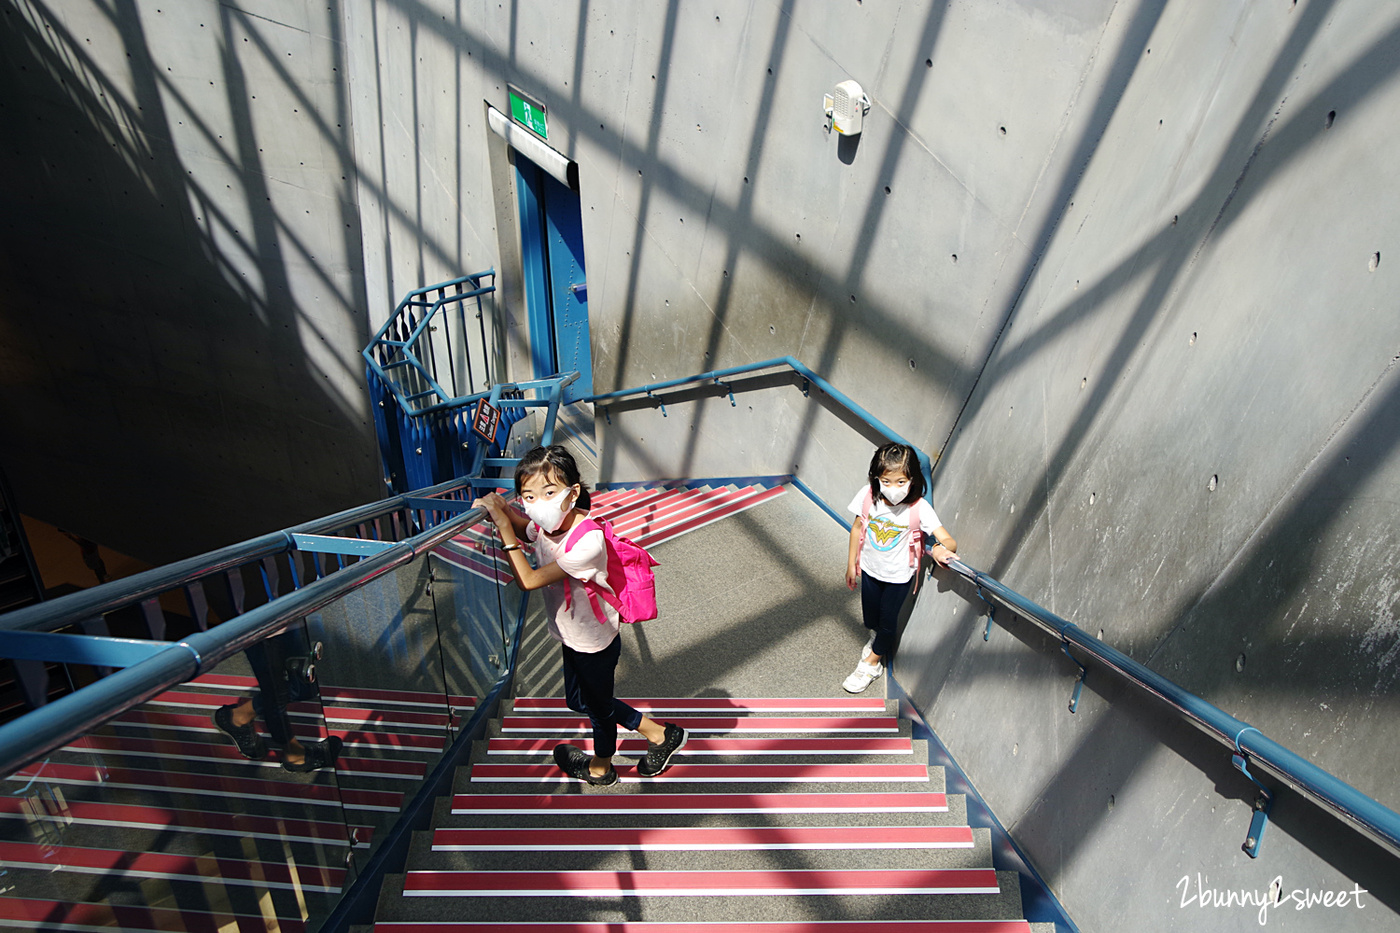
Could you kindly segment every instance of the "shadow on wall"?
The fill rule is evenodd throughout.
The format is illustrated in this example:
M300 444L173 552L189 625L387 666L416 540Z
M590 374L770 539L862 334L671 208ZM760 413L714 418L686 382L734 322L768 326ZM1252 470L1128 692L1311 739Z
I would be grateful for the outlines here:
M350 163L348 130L333 138L269 139L254 132L256 97L297 97L297 87L267 87L265 68L252 88L245 63L272 55L243 13L207 7L190 45L221 31L217 62L189 62L190 53L146 32L154 12L132 3L69 5L59 14L38 2L0 3L0 111L6 124L0 164L5 178L0 236L0 428L6 439L6 464L24 510L154 564L179 558L373 498L378 490L373 430L366 419L361 373L348 362L368 338L352 181L327 181ZM123 50L127 75L98 64L93 38ZM193 83L165 61L214 77L197 99L186 95ZM317 172L287 165L289 147L321 162ZM322 125L349 122L326 113Z

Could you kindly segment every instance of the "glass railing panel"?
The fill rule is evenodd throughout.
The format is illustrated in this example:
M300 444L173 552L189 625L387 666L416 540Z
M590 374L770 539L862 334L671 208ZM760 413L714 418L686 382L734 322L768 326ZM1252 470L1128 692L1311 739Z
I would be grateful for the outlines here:
M441 627L428 560L420 559L372 581L308 617L308 630L321 651L315 667L320 699L329 734L343 743L337 770L347 815L357 826L362 845L355 848L356 861L363 867L426 777L436 767L455 734L456 723L472 714L480 693L449 687L444 677Z
M469 694L479 698L485 695L508 665L510 645L522 600L498 542L487 525L477 525L441 545L430 555L435 603L442 628L444 678L449 690L456 694Z
M314 929L353 878L349 857L362 814L345 808L337 769L288 770L283 764L314 757L328 733L314 685L304 677L313 655L306 627L298 623L190 682L173 687L0 781L0 849L5 872L0 915L43 923L127 928L160 922L159 928L241 928L258 921L287 930ZM229 725L251 716L244 746L261 760L246 758L213 720L221 708Z

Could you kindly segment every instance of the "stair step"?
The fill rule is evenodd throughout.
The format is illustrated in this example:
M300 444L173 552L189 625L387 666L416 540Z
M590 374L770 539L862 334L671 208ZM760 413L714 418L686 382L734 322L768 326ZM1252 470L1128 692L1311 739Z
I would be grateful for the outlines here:
M476 705L476 697L462 695L445 696L441 693L392 689L345 687L321 684L319 688L319 699L324 704L361 706L366 704L420 707L426 710L442 710L448 702L453 708L470 714ZM260 689L256 679L247 675L203 674L187 684L239 693Z
M863 897L885 895L996 894L1001 892L993 869L795 870L779 871L552 871L530 872L496 871L409 871L405 879L404 895L410 897L533 897L598 897L689 896L854 895Z
M663 851L696 851L808 849L906 849L973 848L973 833L970 827L942 826L838 826L816 827L733 826L725 827L535 828L445 828L434 831L431 849L438 852Z
M784 494L787 490L782 486L769 489L757 489L714 510L684 521L638 535L635 541L644 547L651 548L686 533L755 507Z
M69 753L108 756L117 755L130 759L180 760L188 762L219 762L238 768L281 769L278 760L252 760L245 758L229 743L195 743L184 740L87 735L77 744L63 748ZM426 772L426 762L378 758L359 758L342 755L335 763L336 772L348 775L368 776L417 782L422 780Z
M859 813L876 812L941 813L949 810L946 795L940 792L905 792L859 793L839 792L835 793L708 793L686 794L653 793L641 794L504 794L462 793L453 796L451 813L456 814L612 814L686 813L698 814L759 812L782 813Z
M63 799L47 805L42 801L12 796L0 796L0 818L23 819L29 821L51 819L63 823L115 828L185 832L208 835L310 842L326 845L347 845L347 827L343 820L294 819L223 812L212 812L165 807ZM352 826L360 843L368 843L374 834L371 826Z
M88 931L99 929L121 930L125 933L167 933L176 929L192 933L264 933L270 928L268 915L196 909L185 907L173 908L6 897L0 897L0 916L25 925L29 929ZM308 927L301 917L290 914L275 917L278 929L284 933L303 933ZM270 905L260 904L265 910ZM566 933L559 929L553 933Z
M925 783L930 781L929 768L926 764L697 764L680 761L658 776L642 776L630 765L617 766L620 783L786 783ZM472 765L470 780L474 783L579 783L564 775L553 762L546 764L507 764L477 763Z
M118 877L134 881L141 879L159 879L166 883L180 881L201 883L208 882L282 890L339 893L347 875L344 869L303 865L293 866L278 862L149 852L132 852L116 849L53 846L34 843L0 842L0 858L9 870L28 869L51 874L56 867L65 872L100 875L109 880Z
M685 746L676 753L677 760L694 756L723 756L862 755L909 755L913 753L913 738L870 736L855 738L787 738L766 736L752 737L689 738ZM488 741L487 750L488 755L518 755L551 756L557 742L548 738L493 737ZM646 753L648 746L646 738L629 736L618 740L618 755L641 755Z
M788 734L796 732L861 733L896 733L900 731L899 720L892 716L852 717L714 717L668 716L666 720L676 723L692 733L777 733ZM592 734L592 727L588 719L576 715L569 717L541 717L507 716L501 720L501 733L540 733L568 737Z
M403 792L337 788L325 772L318 772L311 781L269 780L254 774L231 776L226 774L71 764L49 761L17 770L7 780L26 781L40 777L47 784L88 786L150 793L166 804L171 794L224 798L235 794L246 803L260 801L270 804L294 803L300 805L396 813L402 808Z
M704 923L704 933L1031 933L1031 925L1025 920L880 920L841 921L820 921L820 927L811 922L766 922ZM509 933L697 933L697 924L692 922L673 923L640 921L600 922L567 922L511 923ZM494 922L441 922L425 923L385 921L374 924L374 933L498 933L502 926Z
M333 725L326 733L340 737L351 754L358 750L380 749L409 754L413 753L440 754L447 743L445 730L415 733L396 732L345 726L337 727ZM183 741L230 745L227 737L213 725L208 715L171 713L157 710L130 710L110 723L115 729L168 730L178 732ZM317 738L319 733L309 729L306 738ZM310 721L309 719L292 715L293 721Z
M673 698L622 698L627 704L651 716L677 713L778 712L825 713L889 713L889 701L878 697L817 698L742 698L720 697L677 697ZM578 713L568 708L563 697L518 697L511 702L514 715L535 715L553 713L576 717Z

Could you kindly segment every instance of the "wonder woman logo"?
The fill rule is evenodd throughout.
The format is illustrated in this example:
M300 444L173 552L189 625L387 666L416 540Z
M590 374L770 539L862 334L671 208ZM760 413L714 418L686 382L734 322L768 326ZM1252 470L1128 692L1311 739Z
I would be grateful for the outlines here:
M892 550L902 533L906 531L906 526L899 525L884 517L870 519L868 523L868 537L871 544L879 550L884 551Z

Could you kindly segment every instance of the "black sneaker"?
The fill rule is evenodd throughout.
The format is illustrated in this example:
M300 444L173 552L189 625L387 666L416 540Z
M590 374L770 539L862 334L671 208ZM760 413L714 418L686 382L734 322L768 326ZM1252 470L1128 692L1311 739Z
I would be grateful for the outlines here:
M637 772L644 776L655 776L661 774L670 767L672 756L687 743L688 733L681 727L673 723L665 723L665 738L661 744L648 744L648 751L645 757L638 760Z
M212 715L213 724L232 739L240 754L249 759L256 760L266 759L268 753L267 746L252 722L239 726L234 724L232 718L233 704L217 708Z
M616 770L610 766L604 775L595 777L590 770L591 756L572 744L560 744L555 747L553 754L557 765L569 776L595 786L605 786L615 784L619 779Z
M303 744L304 761L297 763L286 761L284 748L281 767L288 772L297 773L304 773L332 766L338 758L343 745L342 740L337 736L330 736L326 739L318 742Z

